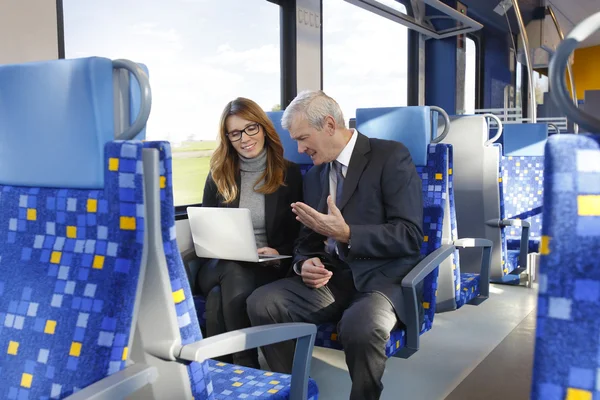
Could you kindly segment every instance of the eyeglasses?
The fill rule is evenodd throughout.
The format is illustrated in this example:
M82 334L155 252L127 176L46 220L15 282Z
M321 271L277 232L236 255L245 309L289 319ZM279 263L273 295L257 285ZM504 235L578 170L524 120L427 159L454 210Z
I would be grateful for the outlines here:
M255 124L248 125L245 129L232 131L226 134L229 139L231 142L235 142L241 140L243 132L247 134L245 135L252 136L256 135L259 131L260 125L257 123L253 123Z

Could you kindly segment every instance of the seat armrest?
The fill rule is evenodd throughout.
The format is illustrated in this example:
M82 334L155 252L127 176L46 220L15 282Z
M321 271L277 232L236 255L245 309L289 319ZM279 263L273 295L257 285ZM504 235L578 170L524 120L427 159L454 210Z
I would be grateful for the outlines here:
M417 297L417 285L421 282L437 267L449 256L453 254L455 247L452 243L442 246L428 255L423 259L403 278L402 283L403 294L405 302L407 321L403 321L406 326L406 349L403 355L406 358L418 351L421 327L419 317L419 307Z
M530 224L528 221L517 219L509 219L499 220L495 220L490 220L485 223L489 226L496 227L505 227L509 226L514 227L521 227L521 235L519 255L519 269L524 270L527 265L527 257L529 245L529 236Z
M292 370L290 393L290 400L299 400L307 398L308 382L308 376L310 368L310 362L316 334L316 325L305 323L284 323L278 324L259 326L234 331L207 338L197 342L181 346L177 356L180 360L201 362L207 359L290 340L297 339Z
M122 399L129 396L146 385L154 382L158 376L158 372L156 368L143 364L134 364L121 371L115 373L67 397L68 400L103 400Z
M486 239L476 238L465 238L454 241L455 248L482 248L483 253L482 256L480 272L480 297L485 298L489 298L489 280L491 264L491 254L493 243L492 241Z

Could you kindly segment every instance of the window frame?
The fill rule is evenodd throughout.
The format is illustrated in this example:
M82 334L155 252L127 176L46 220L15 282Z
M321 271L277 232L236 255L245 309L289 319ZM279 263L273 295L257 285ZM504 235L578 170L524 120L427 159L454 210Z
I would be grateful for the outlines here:
M282 107L287 105L296 95L295 90L290 92L290 84L287 82L295 82L296 77L295 62L294 56L296 47L295 42L295 6L291 8L290 3L282 0L264 0L280 7L280 24L280 78L281 82L280 89L280 98ZM64 28L64 11L63 0L56 0L57 24L58 59L66 59ZM187 207L197 207L202 206L201 202L197 203L178 205L174 206L175 210L175 220L187 219ZM285 98L291 96L289 101L285 102ZM321 70L322 68L322 59L321 61Z
M406 42L406 51L404 55L406 62L406 68L407 78L405 96L406 102L406 106L416 106L418 102L418 92L419 56L419 33L401 24L396 22L399 25L407 29ZM320 9L322 21L321 26L321 88L323 91L325 74L324 71L324 49L323 44L324 38L323 29L324 23L323 2L328 0L320 0ZM398 0L398 3L405 6L407 15L413 16L413 12L411 4L406 0ZM358 8L366 12L371 13L371 11L365 10L355 4L349 3L353 6ZM355 119L355 116L348 117L344 113L344 117L350 120ZM386 18L376 14L380 18Z

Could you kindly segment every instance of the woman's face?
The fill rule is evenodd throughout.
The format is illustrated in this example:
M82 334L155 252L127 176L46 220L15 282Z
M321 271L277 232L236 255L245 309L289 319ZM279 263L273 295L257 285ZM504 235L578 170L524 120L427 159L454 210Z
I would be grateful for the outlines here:
M227 135L237 153L242 156L248 158L254 158L261 153L265 145L265 137L264 130L261 125L255 122L244 119L236 115L232 115L227 118L225 123Z

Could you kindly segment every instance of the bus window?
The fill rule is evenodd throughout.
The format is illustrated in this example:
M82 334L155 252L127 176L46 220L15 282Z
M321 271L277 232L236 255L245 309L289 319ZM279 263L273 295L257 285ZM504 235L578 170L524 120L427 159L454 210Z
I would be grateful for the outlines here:
M536 103L540 105L544 104L544 95L549 89L549 82L548 77L539 73L534 70L533 75Z
M407 106L407 78L408 62L407 57L408 29L399 24L353 5L343 0L323 0L323 79L324 91L338 102L343 111L346 122L355 115L355 108L387 106ZM406 12L404 4L396 3L400 7Z
M477 74L476 70L477 60L477 50L475 42L472 38L466 37L466 61L464 87L465 92L464 95L464 104L465 114L474 114L476 106L476 80Z
M125 58L148 65L153 97L152 111L147 126L147 140L166 140L172 143L175 205L197 204L202 201L204 183L209 169L209 159L215 146L220 115L227 102L239 96L252 98L266 110L278 109L280 100L280 47L279 6L264 0L229 0L209 1L175 0L97 1L63 0L64 18L65 53L67 58L98 56L114 59Z

